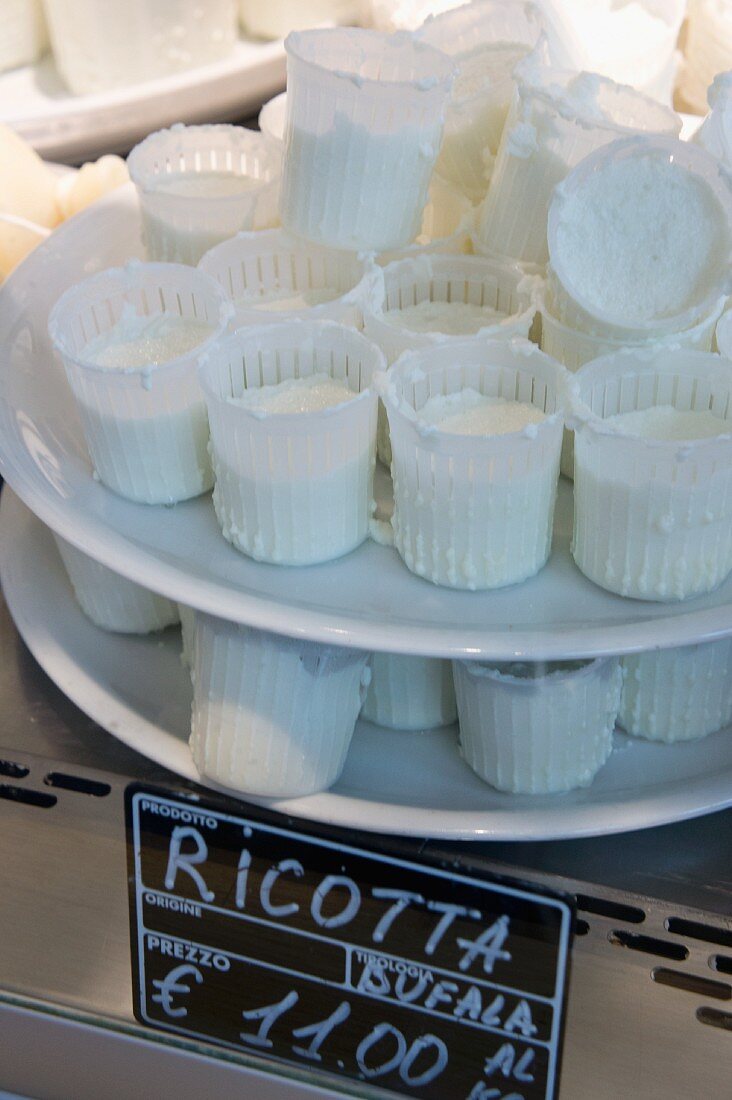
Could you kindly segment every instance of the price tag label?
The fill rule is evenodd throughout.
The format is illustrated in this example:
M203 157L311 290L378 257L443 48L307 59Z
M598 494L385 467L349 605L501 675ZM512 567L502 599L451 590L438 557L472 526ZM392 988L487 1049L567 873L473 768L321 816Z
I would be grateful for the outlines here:
M570 900L452 866L416 862L274 824L269 815L244 816L236 803L200 800L133 786L127 792L135 1014L145 1024L300 1066L346 1076L400 1095L441 1100L545 1100L556 1095L568 959L573 913Z

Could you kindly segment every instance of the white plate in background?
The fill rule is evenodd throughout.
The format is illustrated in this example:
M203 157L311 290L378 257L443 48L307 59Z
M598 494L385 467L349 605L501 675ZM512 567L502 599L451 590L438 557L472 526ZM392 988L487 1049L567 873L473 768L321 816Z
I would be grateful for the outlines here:
M282 41L263 43L239 39L232 57L203 67L121 89L86 95L73 95L61 81L49 54L33 65L0 74L0 121L11 125L46 159L74 163L112 152L125 152L150 132L178 121L194 123L239 119L256 112L262 103L283 89L285 82L285 55Z

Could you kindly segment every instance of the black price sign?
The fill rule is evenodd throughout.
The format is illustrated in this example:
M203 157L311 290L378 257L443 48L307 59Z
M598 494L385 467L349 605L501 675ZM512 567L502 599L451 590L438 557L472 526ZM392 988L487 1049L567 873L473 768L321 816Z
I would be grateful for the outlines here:
M572 911L568 900L466 872L460 867L418 863L281 827L200 801L137 787L127 793L136 1018L147 1024L299 1066L346 1076L398 1094L437 1100L545 1100L556 1095Z

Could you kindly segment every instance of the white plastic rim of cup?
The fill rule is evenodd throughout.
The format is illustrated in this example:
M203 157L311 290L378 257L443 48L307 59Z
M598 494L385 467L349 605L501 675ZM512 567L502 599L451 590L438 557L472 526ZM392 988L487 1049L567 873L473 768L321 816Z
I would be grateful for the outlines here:
M457 61L458 70L446 112L442 144L436 171L476 203L487 191L491 163L497 151L514 88L512 67L535 46L544 27L540 8L527 0L473 0L473 2L428 18L415 35L417 39L444 51Z
M133 148L127 160L130 177L137 189L142 210L145 241L151 259L178 261L195 265L203 254L216 244L240 231L267 228L276 224L279 182L281 175L281 152L261 134L243 127L221 124L190 126L177 124L169 128L154 132ZM201 193L177 193L168 189L172 181L212 176L240 177L247 181L245 188L233 194L207 194L205 184Z
M487 339L527 337L538 308L539 279L527 276L520 266L479 257L442 254L434 252L392 263L383 268L383 297L364 313L364 333L382 348L388 363L393 363L404 351L435 344L464 339L466 334L456 336L435 331L421 332L398 325L398 311L425 302L463 303L498 311L504 315L499 319L490 319L472 335Z
M218 342L199 361L199 377L208 409L215 477L214 504L225 537L248 556L282 565L303 565L336 559L355 548L367 537L371 512L376 439L377 395L372 379L386 366L380 349L352 328L329 321L296 320L286 323L244 327ZM358 397L321 410L302 413L268 413L233 403L247 391L320 373L341 381Z
M568 375L565 369L524 338L500 341L471 337L404 353L388 371L377 378L377 387L387 410L391 438L395 509L392 521L395 546L409 569L435 584L472 590L501 587L528 579L541 570L550 553ZM469 387L486 396L533 405L546 416L541 422L507 434L484 436L451 433L420 423L419 412L430 398L459 392Z
M310 243L280 228L240 234L216 246L202 257L197 267L217 280L234 304L235 311L232 326L294 320L332 320L362 328L364 308L383 295L383 277L380 269L369 255L341 252ZM313 294L314 304L284 309L267 307L276 296L293 299L309 293ZM317 301L318 292L332 293L332 297Z
M605 589L633 598L663 601L680 600L714 590L732 569L732 373L724 359L713 353L651 347L644 349L626 349L591 361L574 374L569 389L569 426L575 430L575 504L572 549L576 564L587 577ZM729 430L717 436L689 441L666 441L618 432L606 419L611 416L658 406L671 406L680 411L712 412Z
M545 288L539 299L538 310L541 316L541 348L572 372L594 359L629 347L654 348L661 346L669 349L684 348L701 351L711 351L715 330L726 301L725 297L719 298L708 315L689 328L659 336L641 335L632 339L587 333L574 329L557 319Z
M547 66L543 38L537 48L517 65L513 73L518 90L507 119L488 191L476 215L476 236L482 249L524 262L545 264L548 258L546 231L548 212L554 189L578 163L599 147L626 136L644 132L678 136L682 121L673 111L635 89L591 73L559 70Z
M442 133L444 111L454 75L454 63L447 55L404 32L391 35L351 27L293 33L286 38L288 88L284 168L280 204L281 224L301 236L335 248L379 251L402 247L416 238Z
M722 165L703 149L691 143L656 135L636 136L609 143L586 157L555 189L549 210L547 235L550 263L556 282L553 292L562 291L560 308L574 312L561 318L574 327L620 337L639 333L661 335L691 327L711 311L718 298L732 289L732 180ZM715 234L716 254L710 258L701 285L691 289L693 299L687 307L668 314L634 320L632 327L627 324L626 316L604 308L588 294L584 279L573 276L572 265L575 258L569 243L562 238L562 220L575 201L583 203L583 189L591 187L598 174L614 165L649 159L667 166L675 165L701 183L713 201L720 226L720 234ZM598 283L608 277L608 256L597 253ZM627 250L637 249L635 240L627 240Z
M287 92L285 91L274 97L264 104L258 116L258 124L261 132L281 148L284 142L284 135L287 106Z
M145 504L172 503L195 496L211 488L212 478L207 454L208 432L204 400L196 375L197 357L225 333L233 309L221 288L210 276L182 264L129 262L125 267L104 270L67 289L50 311L48 326L49 337L65 368L68 381L77 400L87 445L99 480L121 495ZM131 310L135 315L151 317L167 315L210 326L212 332L188 353L158 364L130 368L101 366L84 354L88 344L114 327Z
M728 310L721 315L717 323L715 335L717 349L720 355L727 359L732 360L732 310Z

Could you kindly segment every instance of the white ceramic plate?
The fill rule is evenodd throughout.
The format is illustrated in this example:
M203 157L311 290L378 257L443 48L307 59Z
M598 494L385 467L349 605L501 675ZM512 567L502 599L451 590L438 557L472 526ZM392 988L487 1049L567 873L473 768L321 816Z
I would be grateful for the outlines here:
M331 791L305 798L267 803L270 807L292 815L346 827L427 837L478 839L533 840L610 833L648 827L716 810L732 804L732 729L694 743L667 746L634 740L616 733L616 749L591 788L561 796L533 797L503 795L479 781L459 757L455 727L427 733L393 732L359 722L343 776ZM0 504L0 575L5 597L22 636L43 668L75 703L125 744L180 775L201 782L190 755L187 743L190 709L190 680L180 661L180 634L174 630L142 638L109 634L91 625L75 603L50 534L7 489Z
M46 158L73 163L109 152L124 152L151 131L178 121L193 123L241 118L285 87L285 56L282 42L263 43L240 40L230 58L198 69L126 88L90 95L73 95L63 85L49 55L37 63L0 75L0 121L10 124Z
M369 542L338 562L306 568L283 568L254 562L232 548L220 534L209 495L169 508L128 503L93 479L73 400L62 370L52 355L46 331L47 312L62 291L86 274L141 253L139 216L133 187L122 188L60 228L17 269L0 292L0 471L32 510L67 539L122 574L164 594L223 617L281 633L365 648L448 656L561 657L619 652L709 639L732 631L732 578L714 594L678 605L625 600L593 585L576 569L569 552L572 505L571 486L561 484L552 558L539 576L517 587L477 594L439 588L410 574L394 550ZM381 477L381 506L388 506L389 479Z

